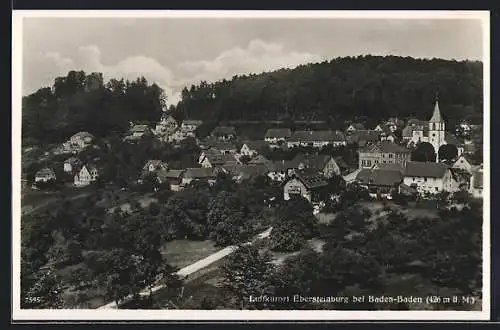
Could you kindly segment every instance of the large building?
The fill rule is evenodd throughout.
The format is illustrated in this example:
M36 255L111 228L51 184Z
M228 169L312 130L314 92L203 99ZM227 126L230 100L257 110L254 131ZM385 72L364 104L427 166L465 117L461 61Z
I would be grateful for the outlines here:
M375 144L368 145L364 148L359 150L359 168L370 168L377 164L396 163L404 164L410 160L410 152L408 149L394 143L387 141L382 141Z
M438 100L436 101L431 119L427 122L417 120L409 123L403 130L403 139L407 141L411 145L417 145L418 143L425 142L430 143L434 148L436 155L436 163L438 160L438 155L439 149L442 145L449 144L456 146L458 150L458 156L462 153L464 149L462 142L458 140L455 136L445 131L445 122L441 115Z

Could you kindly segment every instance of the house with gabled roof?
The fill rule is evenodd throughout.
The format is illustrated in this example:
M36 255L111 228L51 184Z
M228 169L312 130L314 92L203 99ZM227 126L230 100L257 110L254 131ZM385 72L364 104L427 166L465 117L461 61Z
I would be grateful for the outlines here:
M295 196L301 196L312 203L320 203L327 192L328 182L322 175L313 172L305 171L298 171L288 178L283 186L284 196L284 200L288 200Z
M142 124L138 125L132 125L129 131L129 133L124 139L124 141L135 141L139 140L143 137L152 134L151 130L148 125Z
M35 173L34 181L35 183L42 182L56 181L56 176L54 170L50 168L46 167L41 169Z
M244 141L240 150L240 155L244 156L253 157L259 154L260 150L266 146L268 144L264 141L258 140L256 140L252 141Z
M187 168L184 173L182 179L182 185L188 185L194 181L205 181L212 185L215 183L217 175L215 169L210 167L203 167L201 168Z
M212 168L228 164L234 164L238 163L234 155L230 154L207 154L201 163L202 167L208 168Z
M91 133L82 131L77 133L72 136L71 136L69 141L72 146L75 146L81 149L83 149L90 145L91 145L95 138Z
M223 171L231 176L234 181L239 182L250 179L255 178L259 176L264 175L269 171L266 166L262 164L250 164L246 165L240 164L227 164L222 166Z
M204 123L200 120L189 120L185 119L187 120L183 120L181 124L181 130L185 132L194 132Z
M266 133L264 139L270 146L278 146L282 144L286 143L291 136L292 132L290 128L271 128L266 131Z
M216 126L211 133L211 136L216 138L217 139L222 141L226 141L234 139L236 136L236 131L235 127L231 126Z
M372 197L385 197L389 195L398 190L399 185L403 182L403 172L385 169L372 168L374 169L363 169L357 174L356 181L363 187L367 188L369 192Z
M159 184L169 184L171 192L172 191L178 191L182 190L182 179L184 172L184 170L168 170L164 169L157 172L157 177Z
M93 164L85 164L87 165L83 165L79 172L76 173L74 177L74 185L77 187L82 187L87 186L98 179L99 175L99 173L97 167Z
M356 130L351 133L347 138L347 143L352 144L356 144L361 147L363 147L369 144L377 143L377 142L381 140L381 133L377 131L373 130Z
M295 131L289 139L287 143L289 148L298 147L306 147L321 148L330 145L335 147L345 145L347 144L345 135L341 131L325 130L310 130L308 131Z
M152 160L148 160L143 167L143 173L153 173L162 170L166 170L169 168L168 167L167 163L161 160L155 159L150 159Z
M473 170L474 165L476 165L470 156L466 154L461 154L455 161L452 165L453 168L457 168L462 169L470 173L472 173L472 168Z
M415 187L419 193L437 194L443 191L452 192L459 190L459 183L454 178L449 166L442 163L422 162L410 161L405 164L404 178L403 182L410 187Z
M326 177L331 177L334 175L340 175L340 168L333 157L328 155L311 155L299 153L294 158L291 162L293 168L298 170L309 169L320 173Z
M353 123L349 125L346 130L347 133L351 133L355 131L364 130L365 130L365 126L361 123Z

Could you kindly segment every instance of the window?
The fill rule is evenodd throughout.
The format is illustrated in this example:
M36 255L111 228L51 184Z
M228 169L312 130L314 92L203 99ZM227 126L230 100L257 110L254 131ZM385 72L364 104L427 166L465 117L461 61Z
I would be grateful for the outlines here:
M438 191L438 187L435 187L435 191L437 192Z
M393 154L389 154L389 158L394 158L394 155Z
M424 177L424 182L427 182L427 178Z

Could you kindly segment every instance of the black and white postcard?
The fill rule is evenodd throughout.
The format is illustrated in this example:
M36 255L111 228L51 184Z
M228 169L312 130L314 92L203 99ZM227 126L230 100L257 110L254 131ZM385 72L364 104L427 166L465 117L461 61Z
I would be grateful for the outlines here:
M490 311L489 13L485 11L266 11L13 11L13 172L13 320L34 320L488 320Z

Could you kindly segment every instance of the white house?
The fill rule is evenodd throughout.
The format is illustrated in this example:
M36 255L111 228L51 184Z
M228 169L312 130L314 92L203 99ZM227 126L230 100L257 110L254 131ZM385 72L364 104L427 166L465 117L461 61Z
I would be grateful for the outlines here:
M79 169L81 167L82 163L78 158L74 157L71 157L66 160L65 161L63 165L64 171L64 172L69 173L73 173Z
M363 124L359 123L355 123L351 124L347 127L346 132L349 133L359 130L365 130L365 128Z
M273 129L268 129L263 140L273 146L279 145L285 143L290 138L292 134L291 129L287 128L271 128Z
M346 138L342 132L338 131L327 130L323 131L314 131L295 131L290 138L287 143L289 148L298 147L308 147L321 148L325 146L331 145L335 147L345 145L347 144Z
M99 175L96 166L88 164L83 166L79 172L74 176L74 185L78 187L81 187L89 185L91 183L96 181Z
M423 162L410 161L406 163L404 170L404 176L403 183L408 186L415 188L420 193L436 194L443 191L454 192L459 190L459 183L454 178L449 167L445 164L441 163Z
M300 196L306 199L312 203L316 203L321 201L320 196L320 191L325 189L328 185L328 181L320 175L314 174L296 173L288 179L284 185L284 200L288 200L295 196Z
M42 169L36 172L34 180L36 182L47 182L49 181L56 180L56 176L53 170L49 168L42 168Z
M276 182L283 182L286 178L291 165L289 161L281 160L279 161L269 162L267 165L268 171L267 176L272 180Z
M470 159L465 154L461 154L453 164L452 166L453 168L457 168L465 170L469 173L472 173L473 165Z
M259 154L259 151L266 145L266 141L248 141L244 142L240 150L240 155L244 156L253 157Z
M483 165L476 167L472 168L472 172L469 191L472 195L473 197L478 198L482 198L483 192Z
M196 131L197 128L202 125L203 122L198 120L183 120L181 124L181 130L185 132L192 132Z
M168 168L167 164L164 162L160 160L148 160L143 167L143 171L147 173L148 172L154 172L162 170L167 170Z
M94 137L93 135L87 132L79 132L70 137L70 141L69 141L72 146L77 147L81 149L83 149L88 146L92 144Z

